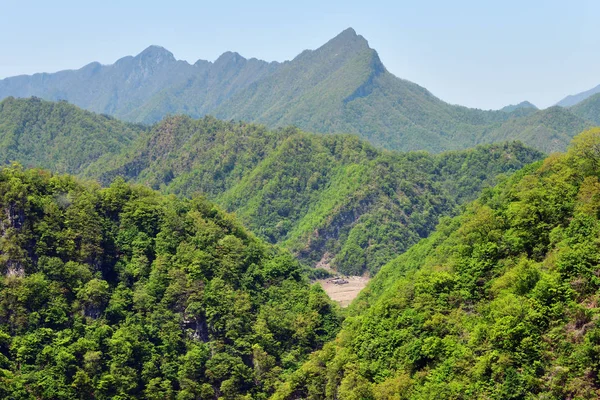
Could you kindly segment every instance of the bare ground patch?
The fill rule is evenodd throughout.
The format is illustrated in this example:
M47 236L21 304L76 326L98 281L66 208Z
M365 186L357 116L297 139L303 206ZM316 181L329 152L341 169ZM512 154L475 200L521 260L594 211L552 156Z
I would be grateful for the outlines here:
M369 282L370 278L361 276L351 276L342 278L349 282L348 283L340 284L333 283L331 278L318 280L318 281L331 299L339 303L341 307L347 307L351 302L366 285Z

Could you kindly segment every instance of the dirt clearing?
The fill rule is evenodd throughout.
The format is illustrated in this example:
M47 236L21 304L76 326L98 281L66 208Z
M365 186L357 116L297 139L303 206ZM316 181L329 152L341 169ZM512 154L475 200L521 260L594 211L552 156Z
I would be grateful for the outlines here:
M348 283L338 284L334 283L332 278L317 280L331 299L339 303L341 307L347 307L351 302L366 285L371 278L359 276L352 276L342 278Z

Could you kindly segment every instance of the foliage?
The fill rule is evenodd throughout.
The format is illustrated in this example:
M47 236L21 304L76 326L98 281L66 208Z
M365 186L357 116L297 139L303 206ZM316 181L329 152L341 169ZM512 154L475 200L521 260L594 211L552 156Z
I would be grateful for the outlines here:
M336 309L319 286L310 286L301 266L289 254L265 244L243 229L233 218L199 196L190 200L160 195L148 189L117 180L108 188L35 169L24 171L17 165L0 170L0 397L18 399L110 399L265 399L280 379L293 372L308 354L335 336L340 320Z
M279 387L273 399L368 399L493 398L596 399L600 394L598 367L600 320L598 266L600 262L600 170L596 161L600 130L594 129L580 134L567 154L552 156L520 172L493 190L488 190L459 217L444 220L433 234L384 267L354 303L337 339L329 343Z
M397 153L378 150L354 136L307 134L293 128L270 131L259 125L219 121L210 117L199 120L178 116L165 119L144 136L127 152L118 157L107 157L89 166L85 173L91 177L99 177L105 184L117 176L122 176L167 192L189 196L196 192L201 192L237 215L246 226L271 242L283 244L308 263L329 262L342 272L349 274L374 273L382 265L432 231L440 216L454 213L460 204L473 199L483 187L493 185L498 175L509 173L539 158L540 154L517 143L479 147L473 150L447 153L435 156L424 153Z
M49 102L34 98L24 100L9 98L0 103L0 164L6 164L15 160L28 167L48 168L56 172L79 174L91 163L104 155L117 155L144 131L144 127L121 122L105 115L99 115L84 111L65 102Z
M270 131L261 125L222 121L209 117L197 120L184 116L168 117L148 130L82 111L65 103L56 104L38 100L11 100L4 101L8 109L18 109L36 123L19 128L20 142L45 143L34 151L19 147L8 153L12 160L60 169L66 159L65 171L100 180L105 186L118 176L170 193L187 196L201 193L237 215L243 223L268 241L285 245L307 264L329 263L346 274L375 273L381 266L431 232L441 216L456 213L460 205L475 198L482 188L493 185L499 175L509 173L539 158L541 154L517 143L478 147L472 150L431 155L424 153L401 153L378 150L354 136L305 134L294 127ZM105 154L89 153L71 144L106 140ZM79 132L90 124L80 124L78 119L57 119L55 113L45 113L46 109L97 121L88 131ZM111 132L125 132L136 139L119 141L113 150L108 149ZM14 113L6 113L6 120L22 126L21 119L13 119ZM39 141L40 133L49 136L44 142ZM52 135L54 131L63 132L62 136ZM102 143L92 149L103 149Z

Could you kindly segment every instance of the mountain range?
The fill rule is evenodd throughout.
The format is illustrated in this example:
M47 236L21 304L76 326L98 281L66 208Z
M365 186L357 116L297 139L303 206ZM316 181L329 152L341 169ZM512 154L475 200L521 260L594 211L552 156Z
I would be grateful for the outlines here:
M473 149L433 155L422 152L403 153L380 150L352 135L321 135L305 133L295 128L269 130L263 125L221 121L209 116L196 120L186 116L168 117L151 127L131 124L83 110L65 102L49 102L38 99L9 99L0 102L0 161L5 164L11 162L75 174L108 185L118 177L141 183L164 192L190 197L200 193L238 216L245 225L270 242L282 244L308 265L329 265L348 274L374 273L395 254L402 252L432 231L440 217L456 213L462 204L475 198L483 188L494 185L501 177L541 158L542 154L519 143L480 146Z
M293 125L307 131L319 133L355 133L378 147L400 150L427 150L433 152L462 149L496 141L501 137L522 141L545 152L564 150L572 137L584 127L594 125L587 117L563 115L555 111L541 110L526 102L497 111L486 111L448 104L437 98L423 87L395 76L386 69L375 50L369 47L367 40L349 28L316 50L306 50L292 60L281 63L247 59L234 52L226 52L214 62L200 60L192 64L174 58L173 54L161 47L151 46L136 56L125 57L110 65L91 63L81 69L0 79L0 98L37 96L49 100L64 100L96 113L111 115L129 122L151 124L170 114L184 114L196 118L211 114L223 120L240 120L265 124L271 128ZM538 140L546 135L550 140Z

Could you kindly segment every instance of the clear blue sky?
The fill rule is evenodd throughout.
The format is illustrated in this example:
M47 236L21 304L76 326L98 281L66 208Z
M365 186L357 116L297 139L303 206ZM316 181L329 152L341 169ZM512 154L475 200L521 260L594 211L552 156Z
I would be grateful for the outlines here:
M552 105L566 95L586 90L600 83L600 2L596 0L546 1L531 0L475 1L328 1L303 0L289 3L280 1L181 1L123 0L119 1L29 0L1 0L0 5L0 77L77 68L95 60L108 65L124 55L136 54L151 44L158 44L172 51L176 58L193 62L200 58L214 61L223 51L232 50L248 57L282 61L292 58L305 49L315 49L347 27L352 27L376 49L388 70L398 76L420 84L445 101L485 109L528 100L541 107Z

